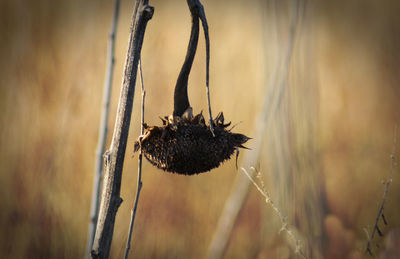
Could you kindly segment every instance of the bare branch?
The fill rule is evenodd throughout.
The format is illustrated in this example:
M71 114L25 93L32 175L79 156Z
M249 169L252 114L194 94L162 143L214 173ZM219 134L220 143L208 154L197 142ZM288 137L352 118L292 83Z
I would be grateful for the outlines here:
M123 166L129 131L137 71L145 31L147 23L152 17L154 11L153 7L149 6L147 0L137 0L131 24L131 28L128 51L125 65L123 81L120 96L113 136L110 148L105 154L105 173L103 187L101 204L95 238L91 253L93 258L108 258L112 240L116 213L122 201L120 197L120 191Z
M100 193L101 177L103 169L103 154L105 150L108 128L109 107L115 60L114 54L115 50L115 41L119 10L120 0L115 0L114 5L114 9L110 33L109 33L107 61L106 76L104 84L103 101L103 105L101 119L99 128L98 145L96 151L96 156L94 176L92 197L89 226L86 253L85 257L89 259L95 233L95 228L97 223L100 200Z

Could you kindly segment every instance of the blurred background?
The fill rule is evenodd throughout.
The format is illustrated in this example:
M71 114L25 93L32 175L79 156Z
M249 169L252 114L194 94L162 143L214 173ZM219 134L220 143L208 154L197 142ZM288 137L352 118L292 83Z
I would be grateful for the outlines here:
M233 131L253 137L247 146L253 150L242 151L238 159L245 167L254 166L261 172L265 187L290 224L308 257L321 258L370 258L364 253L367 242L366 229L371 233L384 189L382 182L389 174L395 124L400 122L400 2L395 0L337 1L203 1L209 24L211 44L210 85L213 114L223 110L226 119L237 125ZM0 142L0 258L82 258L85 253L94 167L106 63L107 40L112 17L113 1L0 0ZM144 162L143 184L134 231L132 253L137 258L205 258L223 208L241 171L236 169L233 159L208 173L189 177L166 173ZM190 32L190 15L185 0L150 1L156 10L147 27L142 54L143 75L146 91L146 122L151 125L160 125L159 116L169 115L173 109L173 88L185 55ZM278 217L254 187L250 186L249 192L227 243L223 258L297 258L291 242L284 233L279 234L282 225ZM118 211L111 251L111 258L121 258L124 253L131 209L136 189L137 157L131 158L134 142L139 135L140 93L137 87L122 182L121 196L124 201ZM379 224L384 237L375 236L372 252L382 258L394 258L400 252L400 169L395 166L384 212L389 225ZM112 135L134 2L122 0L116 42L116 64L112 94L108 142ZM204 39L202 33L189 84L189 95L194 112L206 111ZM242 160L255 156L256 163L249 165Z

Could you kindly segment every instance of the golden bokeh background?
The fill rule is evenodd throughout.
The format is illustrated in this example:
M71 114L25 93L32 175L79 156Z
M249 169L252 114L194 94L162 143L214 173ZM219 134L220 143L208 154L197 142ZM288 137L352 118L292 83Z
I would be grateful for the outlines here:
M307 255L316 258L370 258L364 253L367 241L366 228L371 233L384 189L382 182L389 174L395 124L400 122L400 2L395 0L375 1L298 1L243 1L217 1L203 0L210 28L211 47L210 80L213 114L223 110L226 119L238 124L234 130L256 138L249 141L250 150L241 152L239 162L254 153L258 142L262 145L256 166L262 173L266 188L301 240ZM0 126L0 258L82 258L85 253L95 157L105 74L107 42L114 1L2 0L0 4L0 105L1 109ZM137 258L204 258L218 223L220 214L238 174L233 159L209 173L189 177L165 173L144 162L142 191L134 231L132 253ZM159 117L172 113L173 87L185 55L190 29L190 15L185 1L150 1L156 10L147 27L142 54L143 73L146 90L146 123L160 124ZM284 233L279 234L280 220L252 185L249 194L238 218L224 254L225 258L296 258L293 248ZM122 182L121 196L124 200L117 214L111 253L111 258L121 258L124 253L132 204L136 190L137 158L131 158L134 140L139 136L140 93L137 87ZM389 225L380 224L383 236L374 238L373 252L384 258L395 258L400 246L400 169L395 166L384 212ZM112 134L126 51L133 1L122 1L116 39L116 64L112 93L108 142ZM204 39L202 33L189 84L190 101L195 112L206 111ZM265 115L267 119L261 135L256 132ZM296 24L292 50L290 46L292 24ZM298 13L296 21L292 22L296 9ZM265 105L271 108L263 115Z

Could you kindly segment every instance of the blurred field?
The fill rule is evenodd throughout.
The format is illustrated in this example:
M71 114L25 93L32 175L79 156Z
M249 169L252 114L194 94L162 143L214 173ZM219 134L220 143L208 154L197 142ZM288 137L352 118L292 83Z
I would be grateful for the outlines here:
M375 1L353 1L308 1L304 14L300 14L292 57L279 105L267 125L263 139L250 140L250 149L259 140L263 145L257 166L263 173L266 187L291 224L296 227L309 255L311 250L314 258L369 258L364 253L367 239L363 229L367 227L371 231L383 192L382 182L389 173L394 124L400 123L400 4L397 0ZM1 0L0 5L0 112L0 258L77 258L84 257L89 216L94 160L100 114L108 34L112 12L112 1L48 1ZM235 131L254 137L256 123L267 91L285 76L282 64L289 35L290 20L294 6L291 1L209 1L203 0L210 28L211 46L211 94L213 113L223 111L226 119L238 124ZM132 253L138 258L204 258L223 206L237 173L233 159L210 173L188 177L164 173L144 162L143 186L134 233ZM155 13L147 28L142 55L146 92L146 121L150 124L160 124L158 117L170 114L173 108L173 88L185 53L190 30L190 15L185 1L149 1L155 8ZM225 258L296 258L284 235L279 235L279 221L257 192L252 188L237 222L225 254ZM136 187L137 159L131 157L134 141L139 133L139 94L136 94L121 194L124 201L118 211L111 254L112 258L122 258L124 251L130 214ZM389 244L400 231L400 170L396 166L385 209L388 226L381 226L384 237L375 239L381 247L373 249L384 258L395 258ZM127 43L133 1L122 1L117 37L116 62L109 126L112 133ZM195 111L206 110L204 40L201 36L189 84L190 101Z

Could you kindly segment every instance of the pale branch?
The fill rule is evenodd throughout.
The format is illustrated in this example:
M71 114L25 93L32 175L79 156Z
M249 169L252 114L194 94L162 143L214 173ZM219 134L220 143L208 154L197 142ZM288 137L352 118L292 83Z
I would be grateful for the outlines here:
M117 113L113 136L110 148L105 152L105 172L103 184L102 196L96 232L91 254L93 258L108 258L112 240L116 214L121 202L120 193L122 173L123 166L130 125L138 65L145 31L147 23L152 17L155 8L148 5L148 0L137 0L136 2L131 24L128 51L124 69L124 73Z
M99 209L100 199L100 195L101 177L103 169L103 154L105 150L108 128L109 107L115 61L115 42L117 25L119 13L120 0L115 0L112 22L108 40L107 61L106 75L104 84L103 97L103 103L102 112L99 129L98 143L96 151L96 157L93 183L92 200L91 202L90 219L88 231L87 245L85 258L89 258L94 238Z
M261 181L261 186L257 183L249 173L243 168L241 168L242 170L246 175L250 181L262 195L265 199L265 202L275 211L278 216L280 220L282 225L280 231L279 229L280 234L282 232L286 232L291 240L294 244L295 248L295 253L299 255L300 257L305 258L307 258L306 257L303 251L300 239L297 238L291 229L287 221L287 217L283 215L281 211L275 204L271 198L269 193L265 190L263 181L262 183ZM251 168L255 173L259 173L260 172L256 172L255 168L251 167ZM258 178L261 179L261 177Z
M281 76L276 76L274 81L268 89L263 101L263 108L256 120L254 137L257 140L254 147L252 147L252 152L246 152L241 165L248 166L256 164L261 151L262 141L265 129L271 122L272 115L277 112L278 108L281 103L283 97L283 93L287 87L287 80L290 70L289 68L291 63L297 34L297 23L300 18L303 18L303 13L299 10L305 7L305 0L294 0L293 14L291 17L289 39L286 46L284 56L278 61L283 64L285 68ZM239 174L236 178L229 195L226 201L223 209L216 229L208 249L208 253L207 258L212 259L221 258L226 249L229 240L234 227L235 222L247 196L249 187L249 182L245 181L245 175ZM278 63L277 67L282 66Z
M393 170L395 165L395 157L397 145L397 125L395 125L394 134L393 146L391 156L389 175L385 183L384 191L382 200L378 210L371 236L369 235L367 230L365 229L364 229L367 234L368 241L367 244L365 252L373 256L373 253L371 249L371 245L373 240L376 233L380 236L384 236L383 235L379 227L379 221L381 217L383 222L387 226L387 222L384 215L384 208L386 201L389 189L389 187L392 181Z
M142 188L142 182L141 178L142 172L142 151L140 148L138 159L138 168L137 189L135 199L132 211L131 212L131 217L128 234L128 237L126 245L125 256L124 258L127 259L129 254L132 235L135 218L139 199L140 192ZM141 82L142 97L141 110L141 136L143 136L144 132L144 127L145 97L146 93L145 91L143 79L141 60L139 60L139 67Z

